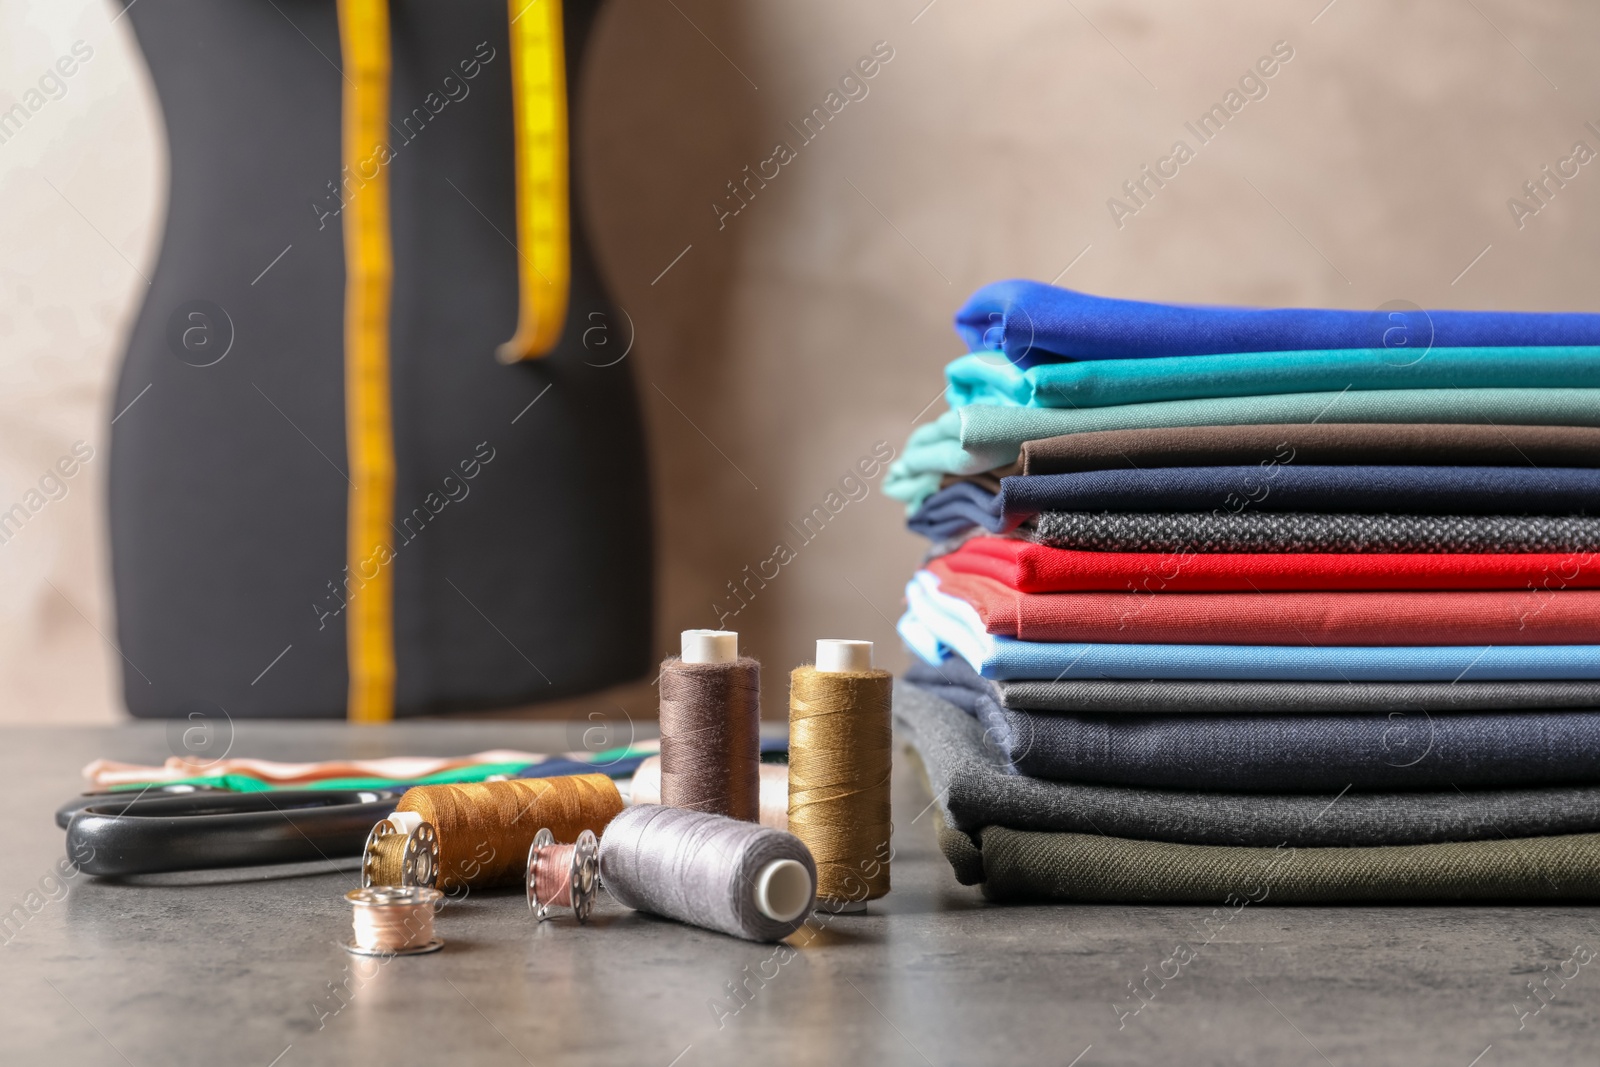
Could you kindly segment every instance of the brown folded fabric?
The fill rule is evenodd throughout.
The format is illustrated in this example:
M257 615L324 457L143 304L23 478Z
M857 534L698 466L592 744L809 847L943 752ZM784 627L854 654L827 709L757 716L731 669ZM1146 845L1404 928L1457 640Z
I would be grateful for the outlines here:
M1201 426L1116 430L1064 435L1026 442L1021 447L1021 473L1033 475L1127 468L1296 463L1310 465L1406 465L1600 467L1600 427L1453 424L1308 423L1235 426Z

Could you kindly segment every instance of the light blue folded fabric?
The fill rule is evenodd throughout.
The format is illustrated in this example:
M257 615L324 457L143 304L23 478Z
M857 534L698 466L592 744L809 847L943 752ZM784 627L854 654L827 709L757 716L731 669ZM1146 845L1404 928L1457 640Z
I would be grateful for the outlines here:
M900 634L912 651L934 666L948 655L959 655L984 677L995 680L1152 679L1395 682L1600 679L1600 645L1476 647L1337 647L1107 644L1032 642L988 634L981 618L967 602L940 592L936 576L920 570L906 588L908 610L899 625Z
M943 474L971 475L1015 463L1023 442L1067 434L1106 430L1182 426L1331 422L1354 423L1455 423L1600 426L1600 389L1506 389L1422 389L1325 392L1165 401L1080 409L1061 409L974 404L947 412L912 431L903 455L892 463L883 484L884 493L907 504L908 514L937 489Z
M1094 407L1175 400L1357 390L1468 388L1600 388L1600 347L1566 347L1435 348L1424 351L1382 348L1226 354L1054 363L1018 368L998 352L979 352L960 357L946 366L947 399L952 409L975 403L1041 407Z

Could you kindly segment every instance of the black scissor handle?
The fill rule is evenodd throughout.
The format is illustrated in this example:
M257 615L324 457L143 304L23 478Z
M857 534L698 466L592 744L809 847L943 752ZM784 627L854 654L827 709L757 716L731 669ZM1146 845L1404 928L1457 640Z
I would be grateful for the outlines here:
M374 824L392 813L404 791L399 789L289 790L252 793L207 792L183 796L145 796L134 799L108 799L80 808L67 825L66 852L79 868L90 875L111 876L296 862L359 855Z
M230 793L234 792L217 786L193 783L158 784L139 789L102 790L82 794L64 803L56 810L55 819L57 826L63 830L67 828L73 815L84 808L118 800L139 797L163 797L201 793Z

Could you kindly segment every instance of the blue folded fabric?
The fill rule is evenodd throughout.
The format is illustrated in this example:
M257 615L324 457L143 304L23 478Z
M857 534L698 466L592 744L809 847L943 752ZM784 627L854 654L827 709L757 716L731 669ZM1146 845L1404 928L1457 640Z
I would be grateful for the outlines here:
M1132 403L1328 391L1451 388L1600 388L1600 347L1521 347L1496 348L1370 349L1277 352L1082 361L1017 367L998 353L970 353L946 366L946 399L952 408L978 403L1040 407L1099 407Z
M1002 708L991 695L958 685L923 685L926 689L970 713L984 728L984 744L997 754L1008 773L1049 780L1168 789L1239 792L1314 793L1373 790L1529 787L1600 782L1600 711L1430 713L1405 710L1368 714L1089 715L1029 712Z
M1600 345L1600 315L1585 313L1537 313L1505 311L1270 309L1165 304L1104 298L1022 279L988 284L974 293L957 313L954 326L971 351L998 351L1019 367L1066 360L1115 359L1303 350L1374 349L1423 351L1429 348Z
M908 648L932 665L951 655L960 655L984 677L997 680L1057 680L1074 678L1405 681L1600 679L1600 645L1477 647L1329 647L1113 644L1030 642L988 634L981 618L968 602L940 592L936 576L920 570L905 589L908 609L897 627Z

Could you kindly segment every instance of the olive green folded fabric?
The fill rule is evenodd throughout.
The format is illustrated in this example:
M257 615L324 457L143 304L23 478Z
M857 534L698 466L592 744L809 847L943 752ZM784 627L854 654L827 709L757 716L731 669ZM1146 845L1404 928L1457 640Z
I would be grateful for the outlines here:
M1061 832L1033 832L986 826L974 839L941 826L940 844L963 883L981 882L985 897L997 901L1265 904L1565 899L1600 899L1600 833L1377 847L1262 848L1190 845Z

